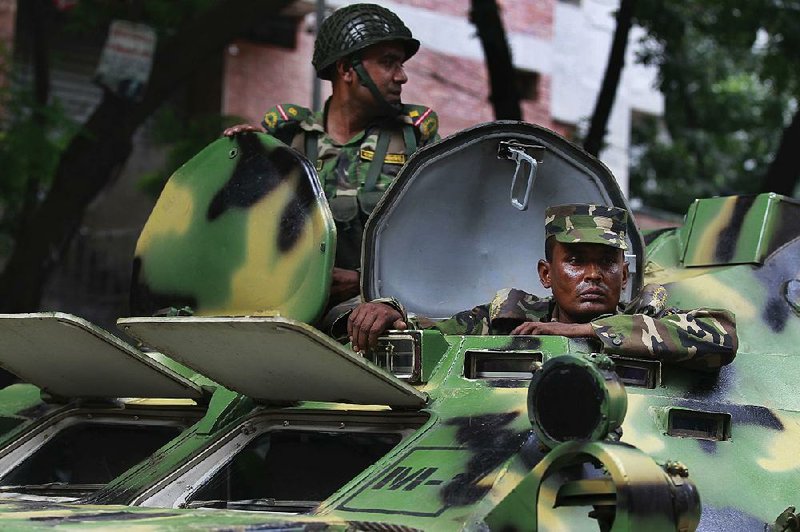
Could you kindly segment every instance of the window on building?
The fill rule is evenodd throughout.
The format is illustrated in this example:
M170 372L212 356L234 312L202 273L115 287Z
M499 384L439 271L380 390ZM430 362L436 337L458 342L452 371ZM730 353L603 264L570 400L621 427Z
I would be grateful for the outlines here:
M539 82L540 76L538 72L531 71L520 69L516 69L516 77L517 89L521 100L526 101L537 101L539 96Z

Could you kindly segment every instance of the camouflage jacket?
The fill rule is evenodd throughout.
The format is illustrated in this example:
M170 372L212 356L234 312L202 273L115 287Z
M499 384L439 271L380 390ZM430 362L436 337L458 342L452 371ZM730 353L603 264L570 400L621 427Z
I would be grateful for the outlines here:
M315 113L306 108L292 104L282 104L269 109L264 116L262 125L267 132L305 154L315 164L337 226L337 243L336 266L356 270L360 265L361 242L364 222L409 156L420 147L438 140L438 116L428 107L405 104L400 115L377 122L343 144L338 143L326 134L324 112Z
M735 356L738 344L734 314L725 310L702 308L686 311L666 307L666 291L663 286L650 284L644 287L637 298L625 306L620 305L616 314L601 316L590 322L606 353L642 358L651 358L704 370L712 370L731 362ZM434 322L425 318L413 318L409 320L410 327L438 329L446 334L469 335L508 334L518 325L526 321L552 321L556 307L552 297L541 298L516 289L504 289L497 293L491 302L457 314L446 320Z

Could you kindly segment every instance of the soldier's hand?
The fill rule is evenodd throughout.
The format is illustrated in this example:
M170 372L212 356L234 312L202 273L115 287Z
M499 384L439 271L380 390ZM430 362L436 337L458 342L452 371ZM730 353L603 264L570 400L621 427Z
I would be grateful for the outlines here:
M249 124L243 123L244 124L239 124L226 128L223 132L223 136L228 137L232 137L239 134L243 133L252 132L265 132L262 128L257 126L253 126Z
M336 304L354 297L360 293L360 277L358 271L334 267L333 270L332 283L330 293L330 297L331 303Z
M354 351L358 352L373 348L377 345L377 338L389 329L405 330L408 325L403 321L403 317L399 311L392 307L383 303L368 302L358 305L352 312L348 320L347 326L348 334Z
M575 338L582 337L592 337L596 336L592 327L590 324L572 324L556 322L537 322L529 321L521 324L511 331L511 335L557 335Z

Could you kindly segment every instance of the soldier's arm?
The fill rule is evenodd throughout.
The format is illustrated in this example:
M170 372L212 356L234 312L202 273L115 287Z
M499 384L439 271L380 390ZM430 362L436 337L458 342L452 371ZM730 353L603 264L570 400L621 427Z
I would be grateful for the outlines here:
M401 303L393 298L381 298L371 303L379 303L397 312L400 317L399 321L406 325L408 329L436 329L445 334L467 335L472 334L487 334L489 330L489 305L481 305L469 310L461 312L446 320L436 321L423 317L415 317L409 318ZM339 342L346 343L352 335L353 323L353 314L360 307L358 307L335 318L330 331L324 331ZM365 334L369 335L367 330Z
M408 322L411 328L422 329L435 329L440 331L444 334L459 335L473 335L488 334L490 321L489 318L489 304L477 306L470 310L466 310L458 313L450 318L439 321L435 321L422 317L410 318Z
M245 123L241 123L227 128L222 132L223 136L228 137L232 137L239 134L251 132L264 132L263 128Z
M731 362L735 356L738 345L734 316L731 312L719 309L700 308L688 311L668 310L655 317L644 314L619 314L591 321L596 336L603 342L605 352L643 358L651 358L703 370L713 370Z

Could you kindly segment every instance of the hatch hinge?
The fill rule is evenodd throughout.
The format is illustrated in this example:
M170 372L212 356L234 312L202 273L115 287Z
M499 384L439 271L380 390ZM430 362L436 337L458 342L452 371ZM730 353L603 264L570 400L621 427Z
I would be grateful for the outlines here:
M516 165L510 190L510 202L515 208L523 211L527 209L533 185L546 148L540 145L525 144L514 140L499 142L497 155L498 159L505 159L514 161ZM527 180L523 177L527 170Z

